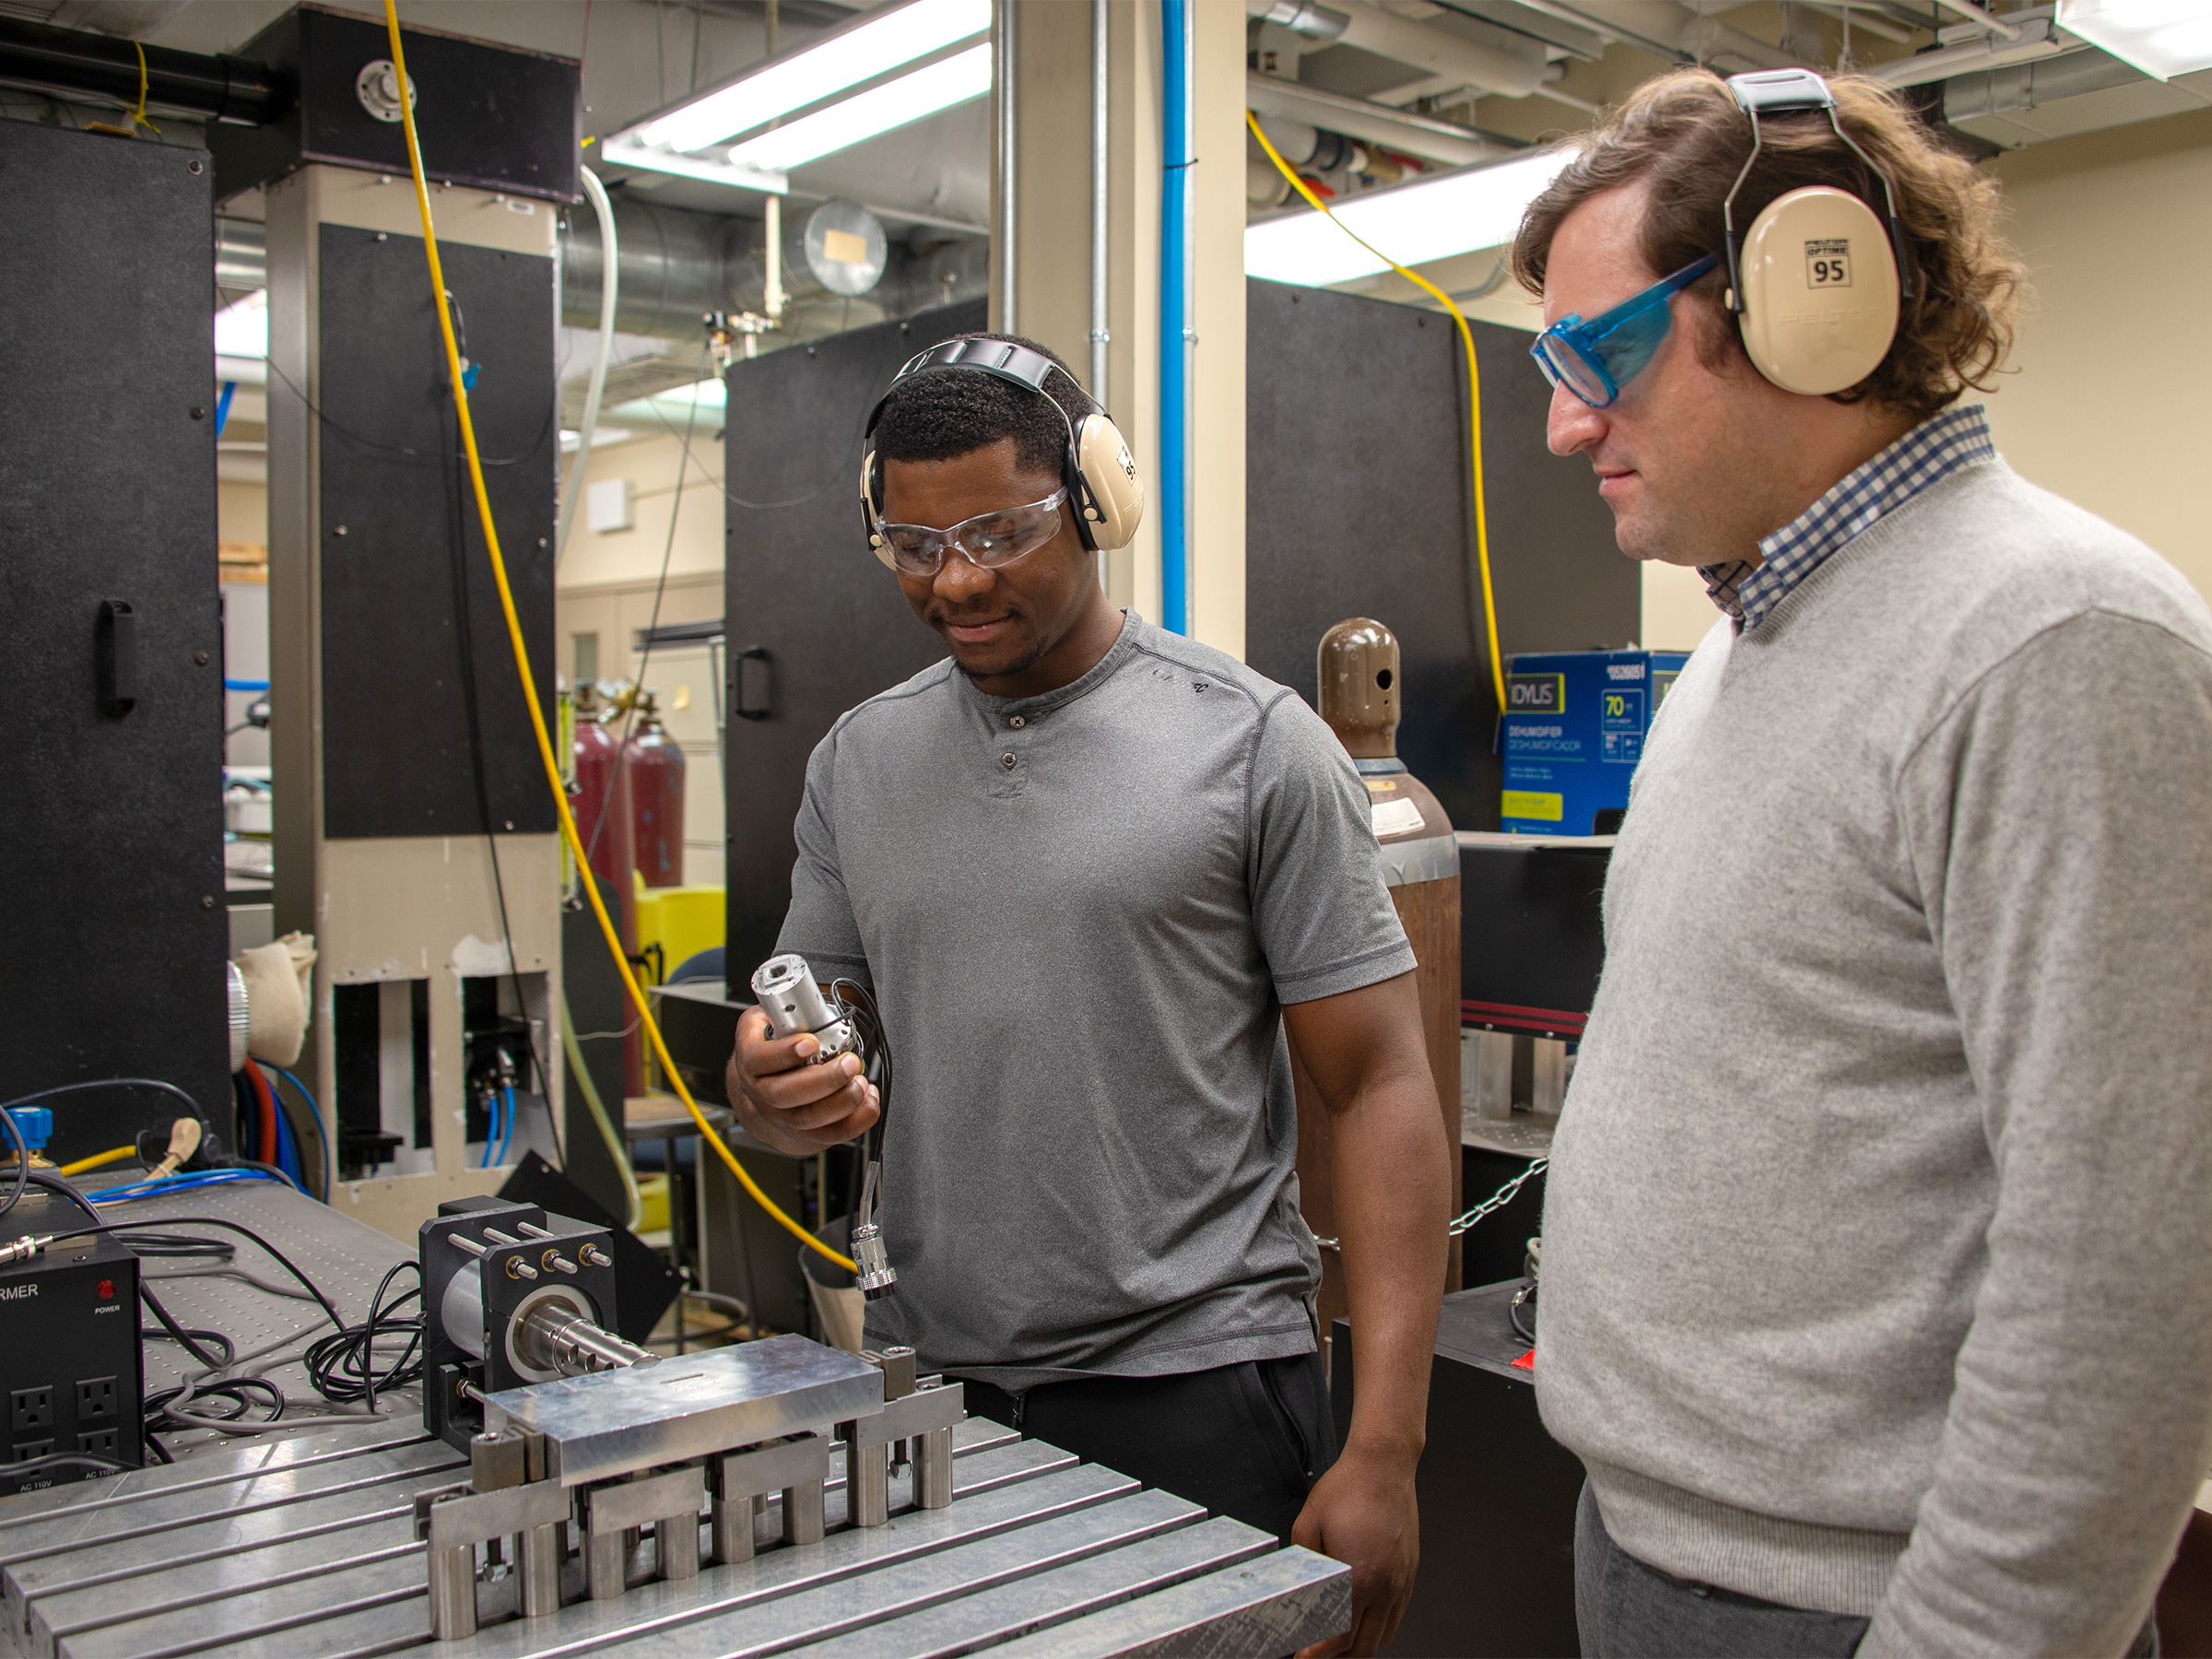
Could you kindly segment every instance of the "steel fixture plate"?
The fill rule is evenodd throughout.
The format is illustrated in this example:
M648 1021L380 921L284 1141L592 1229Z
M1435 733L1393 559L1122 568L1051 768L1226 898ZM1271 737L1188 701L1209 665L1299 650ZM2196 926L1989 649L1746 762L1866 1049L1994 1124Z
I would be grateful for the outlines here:
M881 1373L853 1356L788 1335L664 1360L656 1365L591 1374L491 1394L486 1406L488 1429L504 1423L546 1435L547 1475L571 1487L879 1414L883 1407Z

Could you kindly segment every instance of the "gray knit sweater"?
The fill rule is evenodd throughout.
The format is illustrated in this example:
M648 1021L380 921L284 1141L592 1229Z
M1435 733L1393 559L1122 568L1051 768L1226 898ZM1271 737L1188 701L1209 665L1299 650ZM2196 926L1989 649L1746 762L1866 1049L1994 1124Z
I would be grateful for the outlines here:
M1606 895L1607 963L1559 1133L1547 1200L1537 1387L1547 1426L1586 1463L1607 1530L1629 1553L1668 1572L1794 1606L1873 1616L1863 1653L2120 1653L2142 1624L2212 1450L2212 613L2172 569L2138 543L1988 460L1937 483L1837 552L1747 635L1718 624L1672 689L1640 768Z

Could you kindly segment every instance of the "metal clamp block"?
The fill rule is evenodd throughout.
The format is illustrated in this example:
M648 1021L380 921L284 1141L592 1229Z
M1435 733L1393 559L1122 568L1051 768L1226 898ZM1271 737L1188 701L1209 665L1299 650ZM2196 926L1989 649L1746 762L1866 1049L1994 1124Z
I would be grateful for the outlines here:
M824 1489L829 1469L829 1441L818 1435L808 1435L724 1455L707 1465L707 1485L712 1500L714 1552L717 1561L729 1565L754 1558L754 1520L756 1500L774 1492L782 1495L782 1539L787 1545L818 1544L824 1536Z
M917 1507L946 1508L951 1500L951 1429L965 1418L963 1386L933 1377L921 1379L915 1392L888 1403L880 1413L838 1425L846 1448L848 1519L853 1526L878 1526L888 1522L889 1448L895 1441L915 1441L914 1480Z
M416 1494L414 1505L416 1536L428 1546L428 1573L432 1638L441 1641L463 1639L477 1632L476 1546L517 1534L524 1535L522 1602L525 1615L536 1616L558 1608L559 1527L570 1515L570 1494L554 1483L541 1481L479 1492L465 1485ZM546 1558L546 1541L553 1545L549 1573Z
M584 1497L585 1557L587 1593L594 1601L618 1597L627 1584L626 1529L653 1525L661 1578L673 1580L695 1577L699 1570L699 1518L705 1502L704 1473L696 1465L587 1488Z

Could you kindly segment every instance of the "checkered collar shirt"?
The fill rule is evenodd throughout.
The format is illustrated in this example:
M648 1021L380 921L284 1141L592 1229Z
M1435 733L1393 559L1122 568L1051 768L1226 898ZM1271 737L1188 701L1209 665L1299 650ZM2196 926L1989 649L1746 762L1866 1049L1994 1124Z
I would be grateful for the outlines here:
M1996 455L1983 404L1956 406L1927 419L1838 483L1794 521L1760 540L1761 563L1744 561L1698 567L1715 604L1747 630L1758 626L1781 599L1841 547L1945 476L1971 463Z

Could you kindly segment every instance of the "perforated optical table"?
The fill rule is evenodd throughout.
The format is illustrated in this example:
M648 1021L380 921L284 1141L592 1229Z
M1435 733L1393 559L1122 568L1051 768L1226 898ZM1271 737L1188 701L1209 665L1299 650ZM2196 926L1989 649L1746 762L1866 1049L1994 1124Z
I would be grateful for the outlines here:
M536 1619L513 1618L515 1581L506 1566L490 1566L477 1590L482 1627L470 1638L430 1642L424 1552L414 1525L414 1497L467 1477L468 1459L423 1431L411 1396L385 1421L201 1450L175 1464L0 1500L0 1653L29 1659L150 1659L201 1654L337 1659L412 1652L429 1659L511 1659L605 1653L654 1659L804 1653L853 1657L994 1653L1033 1659L1132 1653L1283 1654L1349 1625L1349 1571L1237 1523L979 1418L956 1428L952 1505L912 1508L910 1473L893 1475L888 1524L848 1529L842 1478L832 1469L819 1543L784 1546L779 1497L755 1515L756 1558L679 1580L641 1582L613 1600L582 1600L582 1560L571 1559L561 1608ZM301 1230L332 1229L332 1213L273 1190L255 1191L250 1222L290 1254ZM349 1321L362 1318L375 1277L341 1277L326 1249L311 1267ZM633 1576L651 1579L653 1542L645 1540ZM205 1193L193 1207L210 1214L228 1194Z

